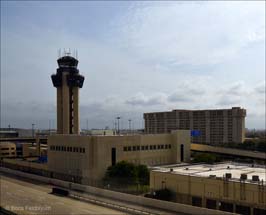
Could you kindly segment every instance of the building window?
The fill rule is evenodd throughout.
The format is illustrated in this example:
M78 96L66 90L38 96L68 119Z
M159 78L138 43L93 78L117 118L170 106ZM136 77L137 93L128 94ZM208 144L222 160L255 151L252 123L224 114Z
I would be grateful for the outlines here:
M169 146L169 149L171 149L171 144L167 145Z
M145 148L145 150L148 150L148 145L146 145Z
M166 143L165 148L166 149L168 149L168 145Z
M128 149L128 151L131 151L131 146L129 146Z
M83 148L83 153L85 153L85 148Z
M145 150L145 146L141 146L141 150Z
M137 146L137 151L139 151L140 150L140 146Z
M161 145L161 149L164 149L164 145Z
M123 151L127 151L127 147L123 147Z
M149 148L150 148L151 151L153 148L153 146L151 144Z
M72 147L70 147L70 152L72 152Z
M153 149L156 150L156 145L153 145Z
M69 147L67 147L67 152L69 152Z
M133 151L136 151L136 146L133 146Z
M157 149L161 149L161 145L156 146L159 148Z
M80 148L79 152L82 153L82 148Z

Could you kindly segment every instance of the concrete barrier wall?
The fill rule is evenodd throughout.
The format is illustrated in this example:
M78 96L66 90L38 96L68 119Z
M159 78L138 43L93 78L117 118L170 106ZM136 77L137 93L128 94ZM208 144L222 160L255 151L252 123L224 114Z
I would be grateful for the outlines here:
M47 172L48 168L47 164L39 163L32 162L20 160L12 159L5 158L2 160L6 163L12 164L15 165L22 166L26 167L33 168L41 170L46 170Z
M138 196L122 193L112 191L84 185L67 182L61 180L49 178L22 172L6 168L0 167L0 171L35 180L69 189L70 188L79 191L97 195L108 198L122 201L126 201L134 204L151 207L154 207L165 210L170 211L196 215L224 215L229 214L227 215L233 214L226 212L217 210L213 210L199 207L194 207L194 206L177 203L164 201Z

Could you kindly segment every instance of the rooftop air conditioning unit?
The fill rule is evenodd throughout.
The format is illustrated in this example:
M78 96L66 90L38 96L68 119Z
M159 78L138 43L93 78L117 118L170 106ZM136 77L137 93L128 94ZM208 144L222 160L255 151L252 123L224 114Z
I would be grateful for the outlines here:
M232 174L230 173L226 173L225 176L226 179L228 179L232 178Z
M240 179L243 180L247 180L247 174L241 174Z
M252 177L252 181L259 181L259 176L257 175L253 175Z

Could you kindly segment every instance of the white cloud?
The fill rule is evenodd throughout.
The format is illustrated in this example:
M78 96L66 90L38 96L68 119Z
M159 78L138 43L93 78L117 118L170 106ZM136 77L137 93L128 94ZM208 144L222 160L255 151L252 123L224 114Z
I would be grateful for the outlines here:
M88 34L80 35L76 32L70 33L64 29L42 28L42 26L31 26L22 31L15 28L1 29L1 55L2 121L2 125L8 125L11 121L23 127L27 123L39 118L37 124L47 127L49 118L55 118L55 111L56 93L51 82L50 75L56 72L57 65L56 61L58 48L71 47L79 50L79 70L85 77L84 85L80 92L81 125L85 127L88 118L90 127L98 127L111 126L115 116L122 116L125 122L129 118L133 118L138 127L142 126L142 112L165 111L173 109L194 109L229 108L236 105L247 108L249 126L261 126L265 115L265 82L258 83L257 79L262 80L265 74L261 72L262 61L260 57L257 64L249 55L244 62L241 51L250 52L249 45L265 41L264 2L203 2L197 3L167 2L142 2L125 12L125 16L114 21L117 31L107 32L108 37L105 42L98 38L92 39ZM247 64L258 67L246 74L242 73ZM253 59L257 58L257 48L252 51ZM233 64L225 64L229 58ZM235 56L239 58L238 62L233 61ZM257 78L252 77L255 70ZM224 78L220 79L224 74L228 74Z
M122 19L117 27L121 34L122 40L119 36L119 43L132 50L136 56L140 58L162 62L167 62L171 61L174 64L190 64L199 65L220 63L235 57L240 53L242 48L246 47L250 43L265 40L265 2L228 2L205 2L201 4L191 2L191 3L168 2L162 3L153 2L132 8L131 12L126 14Z

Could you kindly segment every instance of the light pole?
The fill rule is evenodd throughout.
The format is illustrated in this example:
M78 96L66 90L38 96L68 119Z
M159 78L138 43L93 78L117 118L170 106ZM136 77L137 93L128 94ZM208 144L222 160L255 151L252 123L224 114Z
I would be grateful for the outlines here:
M129 126L129 133L131 133L131 121L133 120L129 119L128 118Z
M34 128L35 124L33 122L32 127L32 137L34 137Z
M116 116L117 122L117 130L118 134L120 134L119 127L119 120L122 118L118 116L117 118Z
M49 118L49 136L51 133L51 120Z

